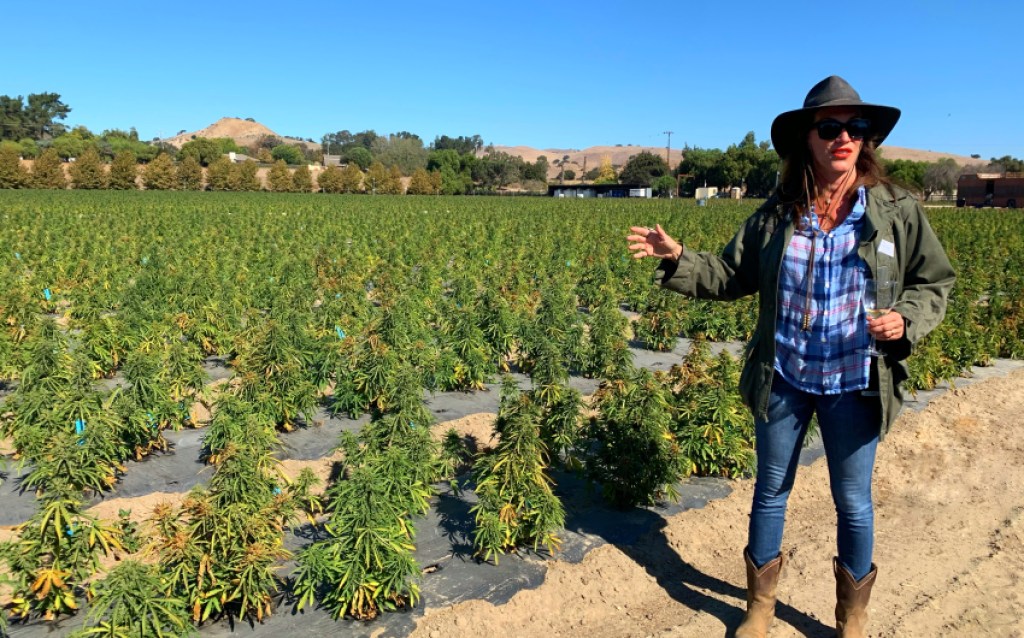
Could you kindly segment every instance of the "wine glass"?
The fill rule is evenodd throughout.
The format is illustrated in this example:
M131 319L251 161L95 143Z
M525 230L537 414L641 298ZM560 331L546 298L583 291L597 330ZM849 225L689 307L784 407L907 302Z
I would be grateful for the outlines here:
M884 266L879 266L876 271L876 278L866 278L862 299L866 314L871 319L876 319L887 314L895 303L895 281L891 278L888 268ZM871 333L869 347L864 352L871 356L883 356L883 352L878 349L875 336Z

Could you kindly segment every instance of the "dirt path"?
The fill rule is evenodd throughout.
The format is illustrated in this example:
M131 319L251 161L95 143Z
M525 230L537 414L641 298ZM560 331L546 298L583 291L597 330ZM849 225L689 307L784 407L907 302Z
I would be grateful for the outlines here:
M944 636L1024 637L1024 369L944 394L919 413L906 412L879 450L875 484L878 579L870 609L870 635L909 638ZM745 593L741 551L744 545L752 481L742 481L730 496L668 519L664 527L631 546L606 545L591 552L577 565L552 560L545 582L538 589L522 591L504 606L474 600L443 609L427 609L413 636L439 638L497 635L677 638L727 636L741 619ZM782 576L778 617L770 634L773 638L833 636L834 582L829 564L835 545L834 515L823 458L808 467L801 467L790 503L784 546L789 562Z

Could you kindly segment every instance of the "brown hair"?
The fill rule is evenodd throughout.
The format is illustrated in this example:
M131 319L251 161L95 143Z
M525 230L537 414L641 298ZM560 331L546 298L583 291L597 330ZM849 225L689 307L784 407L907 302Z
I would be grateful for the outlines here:
M782 161L781 180L776 192L780 202L784 207L793 211L794 219L798 221L801 215L809 209L811 203L817 194L816 183L814 179L813 160L809 146L805 143L799 145ZM856 163L857 179L850 189L851 192L863 185L869 188L878 184L891 185L884 168L875 152L875 142L865 139Z

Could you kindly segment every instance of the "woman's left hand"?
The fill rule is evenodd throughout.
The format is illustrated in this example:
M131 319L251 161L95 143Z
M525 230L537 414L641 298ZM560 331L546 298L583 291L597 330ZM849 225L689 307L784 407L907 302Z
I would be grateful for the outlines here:
M904 336L905 326L905 321L903 317L899 312L891 311L876 319L868 319L868 328L870 333L874 336L877 341L895 341L900 339Z

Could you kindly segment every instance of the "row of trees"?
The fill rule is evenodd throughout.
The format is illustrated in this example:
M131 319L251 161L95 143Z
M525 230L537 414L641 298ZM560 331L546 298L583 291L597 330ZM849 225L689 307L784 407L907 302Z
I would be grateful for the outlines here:
M30 170L23 165L16 153L9 149L0 149L0 188L64 189L68 187L83 190L134 190L140 187L150 190L184 190L302 192L393 194L440 194L442 190L442 173L422 168L415 170L406 187L400 170L396 165L388 168L375 160L364 173L355 163L345 167L331 166L315 177L305 164L291 170L283 160L275 161L263 180L259 174L259 164L250 160L237 164L222 155L213 160L205 169L195 157L187 154L176 164L168 154L161 154L145 165L139 166L130 150L118 153L108 168L94 149L90 149L74 162L64 165L53 148L46 150L35 161Z

